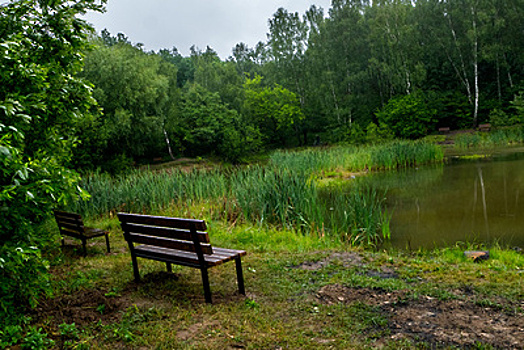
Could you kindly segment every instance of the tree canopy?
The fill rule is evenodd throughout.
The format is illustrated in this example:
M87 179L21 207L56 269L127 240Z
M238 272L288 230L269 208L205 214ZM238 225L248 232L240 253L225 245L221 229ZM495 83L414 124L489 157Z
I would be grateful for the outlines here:
M313 6L302 15L279 8L268 22L267 42L262 41L252 48L243 43L236 44L228 60L222 61L210 46L202 50L193 45L189 57L183 57L175 47L147 53L141 45L134 45L121 33L114 37L105 30L96 41L97 49L88 55L83 75L95 85L95 96L104 110L104 116L93 124L101 130L98 139L86 130L80 134L83 144L74 157L81 161L89 153L93 167L118 168L117 163L138 161L142 158L213 155L237 161L250 154L265 149L313 144L318 139L328 142L359 142L357 136L372 124L399 137L415 138L436 132L440 126L455 129L470 128L494 118L497 125L515 123L509 116L516 114L524 73L523 35L519 21L524 12L524 0L496 1L381 0L372 2L363 0L334 0L328 10ZM257 141L233 157L217 145L218 139L238 139L237 131Z

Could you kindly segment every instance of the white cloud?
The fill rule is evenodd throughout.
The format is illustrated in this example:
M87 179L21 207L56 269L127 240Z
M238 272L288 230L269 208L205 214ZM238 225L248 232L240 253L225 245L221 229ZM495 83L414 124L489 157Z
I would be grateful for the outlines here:
M103 14L91 13L86 16L87 20L93 24L98 33L105 28L113 35L123 33L134 43L142 43L148 51L175 47L184 55L188 55L190 46L194 45L202 49L209 45L224 59L231 55L232 48L239 42L243 42L253 47L260 41L266 41L266 34L268 30L268 21L280 6L291 12L298 12L302 15L312 5L323 7L326 12L330 6L330 0L188 0L109 0L107 6L107 12Z

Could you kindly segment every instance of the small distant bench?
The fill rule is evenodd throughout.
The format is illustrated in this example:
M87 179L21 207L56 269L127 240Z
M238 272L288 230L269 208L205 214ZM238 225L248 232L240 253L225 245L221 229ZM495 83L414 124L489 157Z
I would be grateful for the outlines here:
M491 124L481 124L478 126L478 130L480 131L484 131L485 132L490 131L491 127Z
M450 132L450 128L448 127L441 127L438 129L439 133L444 134L446 134Z
M165 262L168 273L172 271L171 264L193 267L201 270L206 303L212 303L211 292L208 275L208 269L226 262L235 260L239 293L245 295L244 281L241 263L241 257L246 255L246 251L213 247L210 243L209 236L206 230L206 223L202 220L188 219L158 216L153 216L125 213L118 213L125 240L127 241L130 249L135 281L139 282L140 276L137 261L137 257Z
M74 213L55 210L54 213L55 219L59 229L59 231L62 236L62 245L64 245L64 236L68 236L79 239L82 241L84 256L88 255L87 254L86 246L87 240L97 237L105 236L107 252L110 253L109 232L101 229L93 228L84 226L81 215Z

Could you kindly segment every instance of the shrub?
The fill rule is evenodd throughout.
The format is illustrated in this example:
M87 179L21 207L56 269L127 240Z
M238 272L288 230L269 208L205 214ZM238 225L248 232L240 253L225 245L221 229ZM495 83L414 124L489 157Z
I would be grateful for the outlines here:
M415 139L425 136L429 131L434 130L437 122L436 116L437 112L436 109L430 107L423 95L415 94L391 98L383 109L376 113L379 122L385 124L393 131L396 136L403 138Z
M19 324L18 319L19 311L28 306L32 307L36 306L39 297L50 292L50 278L48 273L49 263L42 257L39 249L35 247L16 247L5 245L0 249L0 317L7 324Z

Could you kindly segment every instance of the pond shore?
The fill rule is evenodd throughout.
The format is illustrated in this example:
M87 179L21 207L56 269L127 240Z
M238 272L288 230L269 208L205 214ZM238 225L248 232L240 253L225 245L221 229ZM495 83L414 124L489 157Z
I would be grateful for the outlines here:
M294 232L241 225L232 227L216 222L209 223L212 243L225 247L244 249L249 253L243 260L247 297L237 293L234 268L226 265L209 271L214 305L205 304L199 272L191 268L175 267L173 274L166 273L164 264L140 259L143 282L134 283L127 246L119 229L117 219L100 219L91 223L111 231L112 254L105 254L104 240L95 240L88 248L88 256L83 259L78 242L66 240L66 247L54 258L53 270L55 295L43 301L31 316L34 324L43 329L55 342L56 348L78 348L111 349L117 348L246 349L362 349L371 348L398 349L471 347L517 349L524 343L521 319L524 315L523 292L524 255L514 250L491 247L489 260L477 264L464 256L463 251L480 247L468 245L436 250L409 252L348 249L326 237L309 238L301 237ZM63 330L66 325L73 330L66 334Z

